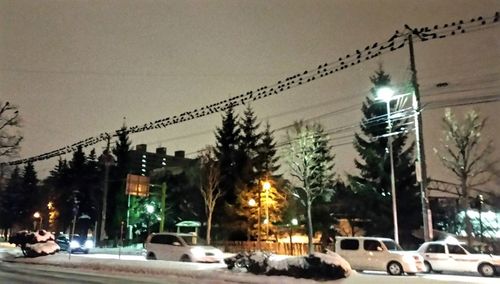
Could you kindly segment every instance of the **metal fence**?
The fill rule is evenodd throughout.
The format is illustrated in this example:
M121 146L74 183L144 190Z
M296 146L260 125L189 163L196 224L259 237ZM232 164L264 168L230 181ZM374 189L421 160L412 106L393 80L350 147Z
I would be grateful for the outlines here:
M308 247L307 243L295 243L271 242L261 242L261 250L271 252L275 254L288 255L295 255L295 256L308 254ZM243 251L255 251L259 249L258 242L254 241L226 241L222 242L216 242L212 244L220 248L225 252L236 253ZM322 252L324 247L320 244L313 244L315 252ZM333 250L333 247L328 246L327 249Z

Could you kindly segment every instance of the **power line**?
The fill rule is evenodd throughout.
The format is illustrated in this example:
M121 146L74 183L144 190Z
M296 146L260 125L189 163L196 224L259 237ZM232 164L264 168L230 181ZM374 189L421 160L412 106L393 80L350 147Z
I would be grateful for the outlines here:
M269 86L264 86L213 104L179 114L143 124L130 127L123 131L130 133L137 133L166 127L176 124L199 118L215 113L223 111L235 106L243 105L249 102L280 94L292 88L303 85L344 70L387 53L395 51L407 45L407 34L397 31L387 40L382 42L375 42L331 62L321 64L316 68L293 74ZM477 31L495 27L500 18L500 13L496 12L494 16L473 18L468 21L461 20L447 24L412 29L405 25L405 29L407 29L413 34L417 35L416 39L423 42ZM52 151L32 157L1 164L15 165L48 159L76 151L80 147L88 147L103 141L111 136L116 136L123 130L119 129L111 132L104 132L98 135Z

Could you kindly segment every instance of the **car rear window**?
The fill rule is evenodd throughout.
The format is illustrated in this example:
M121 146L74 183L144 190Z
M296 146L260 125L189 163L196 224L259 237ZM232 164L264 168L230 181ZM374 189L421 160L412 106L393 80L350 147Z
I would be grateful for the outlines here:
M358 250L359 248L359 242L358 240L350 239L344 239L346 240L341 240L341 241L340 245L341 249L346 250Z

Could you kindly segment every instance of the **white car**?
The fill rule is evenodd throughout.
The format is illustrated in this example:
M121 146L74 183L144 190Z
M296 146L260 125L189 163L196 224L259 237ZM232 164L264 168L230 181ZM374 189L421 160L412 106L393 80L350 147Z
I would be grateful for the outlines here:
M342 257L347 260L353 269L360 271L365 270L386 271L392 275L400 275L404 273L412 275L418 272L423 272L425 268L422 257L415 252L405 251L393 240L388 238L366 237L336 237L336 252Z
M423 257L427 272L429 273L433 271L438 273L443 271L456 272L477 272L483 276L491 277L500 273L500 256L488 255L489 254L474 253L474 249L467 249L467 246L457 243L453 243L442 241L434 241L430 242L424 242L417 251Z
M214 247L205 245L205 241L194 234L172 233L156 233L149 235L145 242L146 258L149 260L165 260L191 262L223 263L223 253L221 250Z

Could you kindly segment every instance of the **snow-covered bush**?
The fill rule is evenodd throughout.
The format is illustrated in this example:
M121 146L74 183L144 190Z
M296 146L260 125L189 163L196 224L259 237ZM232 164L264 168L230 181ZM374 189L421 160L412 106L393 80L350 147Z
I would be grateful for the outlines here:
M44 230L39 230L35 232L31 232L26 230L22 230L9 237L9 243L14 244L20 247L24 255L30 257L35 257L44 255L53 254L60 250L59 244L55 243L55 239L53 234Z
M242 252L230 258L224 259L230 270L234 267L245 268L249 272L255 274L276 275L289 276L299 278L305 278L319 280L333 280L348 277L351 273L352 269L347 261L337 254L327 249L326 253L317 253L307 256L288 257L279 259L275 259L271 254L259 251L255 252Z

